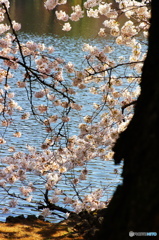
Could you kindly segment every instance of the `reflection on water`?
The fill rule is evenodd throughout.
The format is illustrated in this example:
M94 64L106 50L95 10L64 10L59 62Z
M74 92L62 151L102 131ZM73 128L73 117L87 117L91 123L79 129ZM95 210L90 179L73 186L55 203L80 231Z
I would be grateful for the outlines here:
M96 38L98 29L101 24L101 20L85 18L77 22L73 23L73 29L67 33L61 31L62 25L55 18L54 11L49 12L43 7L44 0L12 0L10 11L12 18L18 22L22 23L22 31L19 33L21 40L26 41L30 39L36 42L43 42L47 45L53 45L55 48L55 56L61 57L66 59L66 61L72 61L80 68L82 67L84 54L81 48L82 43L85 42L102 47L109 42L111 42L111 39L107 40ZM121 179L114 174L114 167L113 162L106 162L94 160L88 163L90 170L88 180L88 184L91 183L93 188L94 187L98 188L104 185L105 187L111 185L106 189L108 197L110 197L117 184ZM32 118L29 123L24 122L19 126L17 121L7 137L10 138L17 127L24 134L19 141L23 141L23 146L20 145L20 142L12 142L12 145L18 146L20 151L27 143L32 145L41 143L41 139L46 139L41 130L41 126L36 123ZM81 91L76 97L78 101L80 100L82 105L86 102L82 115L88 114L89 108L94 99L84 91L81 99ZM13 209L13 214L39 214L35 210L31 210L21 202L21 208ZM25 102L26 96L17 93L19 97L19 104L27 111L29 111L29 106ZM67 11L71 11L71 4L80 4L84 1L78 0L71 1L63 8ZM71 135L77 134L77 130L75 129L75 125L78 125L79 118L72 116L74 119L74 126L70 127L71 131ZM68 186L62 181L61 185L71 196L73 193ZM3 194L1 191L0 206L4 207L6 199L3 199ZM42 197L42 193L39 190L36 194L37 201ZM7 215L1 215L0 220L4 221ZM6 149L1 150L1 154L6 155ZM42 191L43 186L39 185ZM15 92L16 90L16 84L15 86ZM117 168L120 170L120 166ZM53 221L55 219L49 219Z
M81 36L85 38L91 37L95 37L97 35L97 31L100 25L102 25L102 21L99 19L88 18L84 18L77 22L71 22L72 27L71 31L67 33L62 31L62 26L64 22L60 21L57 21L55 15L55 11L59 11L61 9L67 12L68 13L72 12L71 7L71 5L75 5L79 4L81 5L83 1L81 0L73 0L69 1L66 5L57 6L56 10L50 11L46 10L44 7L44 1L42 0L12 0L11 2L11 6L10 11L12 19L14 19L22 24L22 29L20 30L26 33L32 33L40 35L47 34L52 34L60 36L81 37Z
M29 38L36 42L42 42L48 46L52 44L55 48L54 57L59 57L64 58L67 62L72 61L80 70L85 63L84 58L85 53L81 49L83 42L91 43L98 46L100 49L104 44L104 40L96 39L93 40L80 38L76 39L69 37L60 37L48 35L49 36L42 36L30 34L22 33L20 35L20 40L23 42L28 41ZM5 138L6 140L13 139L12 137L14 132L19 131L22 133L21 138L15 138L10 144L15 147L17 151L20 151L25 149L26 144L32 145L37 147L38 145L40 146L45 139L47 135L46 131L42 131L40 123L39 125L34 118L31 118L26 121L21 121L17 115L16 120L13 125L9 125L8 133ZM92 103L96 101L98 103L99 99L98 95L94 95L87 92L83 90L77 89L77 93L74 97L75 101L84 106L82 111L77 114L71 115L71 120L69 128L71 131L71 135L78 134L78 126L80 119L82 120L85 115L90 113L93 108ZM23 108L24 112L30 112L30 105L28 102L26 105L27 93L23 91L17 91L16 79L21 79L21 73L17 71L15 78L15 81L12 81L12 85L15 93L18 98L18 104ZM5 155L8 148L7 144L1 150L1 154ZM39 100L38 105L43 104L43 100ZM34 91L38 91L38 89L33 89ZM0 131L4 131L1 128ZM68 77L66 75L66 80ZM23 146L21 143L22 140Z

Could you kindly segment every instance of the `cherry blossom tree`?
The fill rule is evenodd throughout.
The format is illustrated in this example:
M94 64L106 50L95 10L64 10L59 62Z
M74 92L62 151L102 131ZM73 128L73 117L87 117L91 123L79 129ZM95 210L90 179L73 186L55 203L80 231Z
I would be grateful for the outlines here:
M116 239L120 240L127 239L130 237L143 236L153 236L157 239L159 226L158 217L158 209L159 193L158 188L159 180L158 171L159 167L158 154L158 121L159 117L158 98L159 85L158 84L159 75L158 71L159 61L158 31L159 21L158 15L159 3L157 0L152 0L151 5L151 10L152 14L150 22L151 24L149 31L148 44L148 52L143 66L141 82L141 93L137 101L133 117L127 129L123 132L122 132L113 149L115 151L114 158L116 165L122 160L124 160L123 174L123 184L118 187L109 206L105 211L104 221L99 233L87 239L97 239L104 240L106 236L108 239Z
M90 18L104 18L103 27L98 30L98 37L106 39L109 34L113 40L113 45L104 45L102 49L86 43L81 47L85 53L85 67L81 70L71 62L67 62L63 59L54 56L54 47L31 41L21 42L18 32L21 28L21 24L14 21L9 14L10 4L8 0L0 0L0 59L1 63L0 74L0 117L2 132L0 138L0 146L8 146L8 153L5 158L1 158L0 181L0 186L4 193L13 198L8 202L8 207L4 207L3 212L16 205L19 199L35 204L45 217L52 213L63 212L68 216L70 212L91 211L107 207L108 201L100 200L105 193L104 189L93 189L87 187L87 194L80 194L80 181L86 181L89 173L88 162L95 158L104 161L112 160L114 153L112 149L120 133L126 129L133 116L133 109L140 92L141 73L146 54L150 14L149 1L121 0L116 0L116 8L113 8L111 3L99 0L88 0L84 2L82 8L80 5L72 6L72 13L69 14L62 10L56 10L57 6L66 4L67 0L48 0L44 2L44 7L50 11L54 9L57 19L63 23L62 31L71 31L73 21L78 21L86 15ZM39 149L29 145L22 151L17 151L11 143L11 139L7 140L7 134L11 126L15 124L17 116L22 121L28 121L30 117L35 119L37 123L41 125L46 138L40 144ZM84 106L79 103L75 96L79 89L97 97L98 101L92 103L91 114L83 116L81 112ZM26 101L30 106L30 112L26 112L18 103L14 89L15 83L18 91L26 94ZM73 114L79 115L78 135L71 135L69 128ZM71 197L58 185L62 181L67 182L74 191L75 195ZM115 51L121 47L128 48L130 54L126 58L122 56L116 57ZM39 183L45 187L42 191L43 198L38 202L33 197L39 189ZM17 129L13 134L13 138L20 138L24 134ZM122 14L126 19L123 25L119 20ZM14 191L15 183L18 183L16 195ZM59 207L58 202L62 202L66 207ZM30 181L30 176L34 176L34 181ZM18 71L21 77L15 78ZM75 168L81 169L75 174Z

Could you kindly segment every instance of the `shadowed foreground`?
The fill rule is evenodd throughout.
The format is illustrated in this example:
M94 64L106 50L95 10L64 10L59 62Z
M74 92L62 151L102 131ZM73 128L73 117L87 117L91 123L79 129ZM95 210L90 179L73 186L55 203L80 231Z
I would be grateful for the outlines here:
M70 226L66 221L56 224L55 222L54 224L37 219L34 220L26 219L21 220L23 221L4 223L0 222L0 240L8 240L6 239L15 240L53 240L51 239L58 240L70 240L72 239L81 240L84 238L79 236L79 235L72 226Z

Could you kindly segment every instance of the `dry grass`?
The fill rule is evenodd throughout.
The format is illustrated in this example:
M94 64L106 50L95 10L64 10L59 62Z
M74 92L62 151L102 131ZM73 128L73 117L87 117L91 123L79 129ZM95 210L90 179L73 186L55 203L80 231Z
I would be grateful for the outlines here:
M66 222L55 224L50 223L39 220L37 220L32 222L27 220L20 223L4 223L0 222L0 240L54 240L69 240L73 239L78 240L83 240L83 238L79 236L77 232L72 228L74 227L69 227Z

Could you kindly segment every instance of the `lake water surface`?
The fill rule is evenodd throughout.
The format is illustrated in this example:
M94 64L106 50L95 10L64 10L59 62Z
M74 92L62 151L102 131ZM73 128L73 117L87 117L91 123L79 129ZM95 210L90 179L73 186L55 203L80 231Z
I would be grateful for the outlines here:
M83 66L83 57L85 53L82 51L81 47L83 43L88 43L102 47L107 44L113 42L112 39L101 39L97 37L97 30L101 24L101 20L83 19L77 23L73 23L73 29L68 33L62 32L61 27L61 23L58 23L54 16L54 12L48 12L43 6L43 0L12 0L10 11L12 18L18 22L22 23L22 28L19 34L21 40L25 41L32 40L38 42L42 42L48 45L53 45L55 49L55 56L61 57L78 65L79 69ZM105 185L108 199L111 196L118 183L121 182L121 177L113 172L115 168L121 173L121 166L114 166L113 160L108 162L94 160L89 163L89 168L90 170L88 180L92 184L92 188L97 188ZM21 139L13 142L12 145L16 146L16 150L23 150L23 146L27 144L38 146L41 141L44 137L40 127L34 119L31 119L27 126L26 122L20 124L21 126L15 124L13 129L11 129L7 136L9 139L17 127L24 133ZM12 210L12 215L27 214L39 214L37 212L26 205L22 202L20 207ZM78 100L82 103L85 102L86 107L83 111L83 116L89 112L89 106L94 100L83 91L83 97ZM27 112L30 106L26 104L26 97L19 92L17 92L20 104ZM0 208L4 207L6 200L1 191L0 202ZM70 3L80 4L83 1L69 1L66 7L66 10L70 10ZM1 153L1 156L6 156L7 148L4 147L0 149ZM71 135L77 134L77 130L71 125ZM68 190L70 195L73 194L69 188L62 183L61 183L64 189ZM4 221L7 215L5 214L0 214L0 221ZM77 125L79 120L74 115L74 123ZM50 216L49 221L58 221L58 220ZM37 195L37 200L42 197L40 191ZM120 54L121 49L120 48L116 54ZM22 140L23 145L19 144ZM42 187L39 183L39 188L43 188ZM124 49L122 54L126 53ZM11 213L7 214L11 216Z

